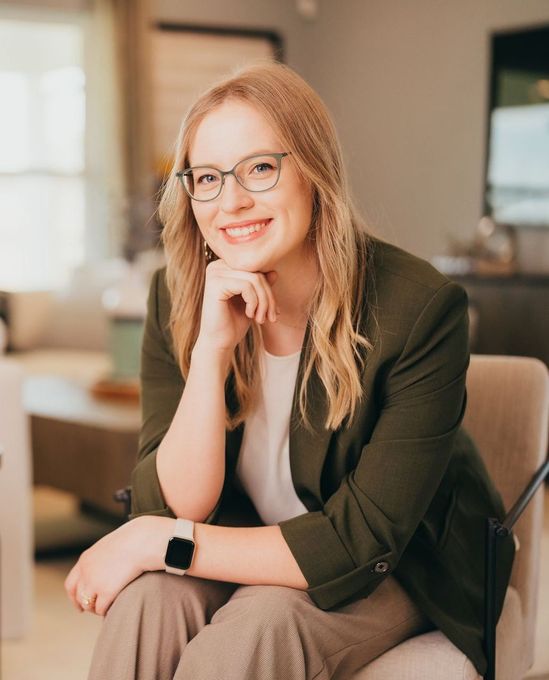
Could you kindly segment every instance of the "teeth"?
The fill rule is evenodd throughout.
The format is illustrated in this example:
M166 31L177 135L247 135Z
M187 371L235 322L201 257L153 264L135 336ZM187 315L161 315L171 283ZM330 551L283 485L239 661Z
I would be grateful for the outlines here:
M245 227L231 228L226 229L226 232L232 237L238 237L248 235L252 233L256 232L263 228L268 222L264 222L251 225Z

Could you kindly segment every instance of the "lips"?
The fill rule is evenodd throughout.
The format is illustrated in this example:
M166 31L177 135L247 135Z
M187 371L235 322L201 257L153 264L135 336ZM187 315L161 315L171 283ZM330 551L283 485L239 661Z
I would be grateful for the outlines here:
M263 235L268 229L272 221L272 217L266 220L249 220L245 222L235 223L225 226L221 228L225 238L231 244L241 243L253 240Z

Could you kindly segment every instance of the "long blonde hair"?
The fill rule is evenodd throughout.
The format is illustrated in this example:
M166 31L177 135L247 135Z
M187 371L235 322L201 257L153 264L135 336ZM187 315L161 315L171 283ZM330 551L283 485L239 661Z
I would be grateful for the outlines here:
M308 237L313 244L320 276L310 303L308 326L311 341L307 345L299 397L299 413L305 427L311 428L307 413L307 385L315 369L327 393L329 407L324 427L334 430L353 415L362 395L361 374L366 352L373 346L361 331L366 310L366 271L370 247L367 233L355 210L350 196L339 143L333 123L321 99L311 87L290 68L279 63L267 62L246 67L208 89L189 110L182 124L176 147L174 167L166 181L159 209L160 220L164 226L162 237L167 261L167 283L171 298L170 329L177 358L184 378L188 375L192 349L198 336L206 266L202 238L192 210L190 200L178 182L175 172L189 165L189 151L198 126L207 114L229 99L249 103L262 114L278 136L285 150L290 152L299 174L312 189L313 201L312 219ZM245 420L252 408L259 389L259 351L262 346L262 337L258 326L253 322L247 334L235 349L229 374L238 406L233 410L227 406L226 423L228 429L233 429Z

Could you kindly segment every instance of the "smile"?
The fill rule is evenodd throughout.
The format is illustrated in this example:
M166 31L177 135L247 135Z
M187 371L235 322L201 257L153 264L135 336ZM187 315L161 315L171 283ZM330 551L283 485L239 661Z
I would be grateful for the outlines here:
M264 234L273 219L268 220L240 227L236 227L226 228L222 230L225 237L230 243L240 243L254 240Z

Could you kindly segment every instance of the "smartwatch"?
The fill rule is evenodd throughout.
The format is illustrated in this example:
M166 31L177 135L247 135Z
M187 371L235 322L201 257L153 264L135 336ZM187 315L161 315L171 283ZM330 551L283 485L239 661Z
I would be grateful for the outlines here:
M183 519L177 518L173 536L169 539L165 557L165 570L169 573L179 575L184 575L186 571L190 568L195 550L194 533L194 521Z

